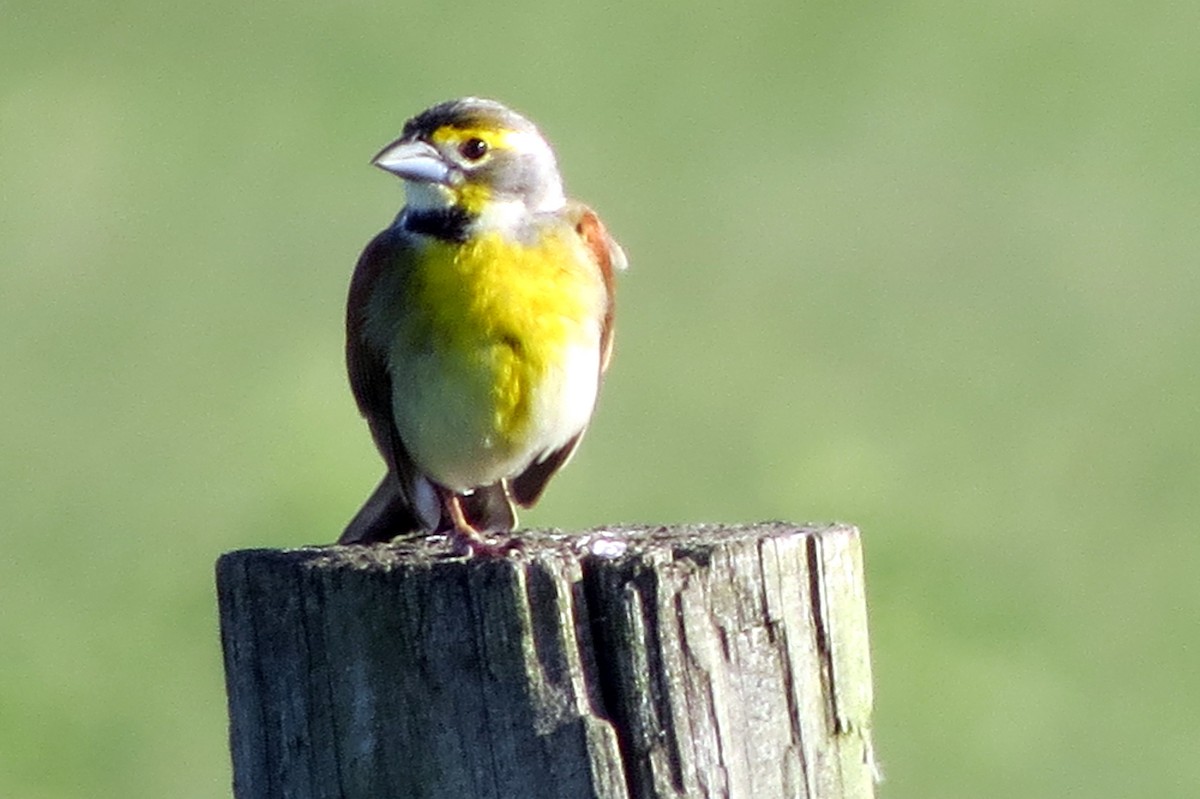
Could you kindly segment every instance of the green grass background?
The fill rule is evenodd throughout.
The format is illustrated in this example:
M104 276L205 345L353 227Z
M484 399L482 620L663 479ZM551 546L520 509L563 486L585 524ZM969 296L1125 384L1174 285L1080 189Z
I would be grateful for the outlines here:
M864 528L877 692L877 741L890 798L1200 796L1200 583L1196 526L1200 472L1200 48L1200 5L1163 3L1001 2L606 4L128 2L5 3L0 10L0 796L19 799L229 796L223 689L211 565L222 550L331 541L373 485L380 467L344 382L340 330L347 278L360 248L398 209L401 187L366 163L413 112L451 95L493 95L530 114L556 144L571 193L597 206L632 258L620 288L618 352L589 441L526 523L572 527L624 521L848 520Z

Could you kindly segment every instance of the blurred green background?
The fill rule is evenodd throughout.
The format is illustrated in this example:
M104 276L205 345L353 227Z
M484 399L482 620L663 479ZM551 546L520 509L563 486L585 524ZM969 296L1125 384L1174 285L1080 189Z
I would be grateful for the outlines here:
M598 207L633 261L620 287L618 352L589 441L526 524L574 527L625 521L848 520L864 528L877 689L877 742L889 798L1200 796L1200 590L1197 534L1200 360L1200 5L1155 3L777 3L688 5L491 3L130 2L0 6L0 481L0 795L17 799L227 797L230 777L211 564L222 550L332 541L381 471L344 381L341 330L346 283L359 249L399 208L401 187L366 162L421 107L463 93L497 97L530 114L556 144L571 193Z

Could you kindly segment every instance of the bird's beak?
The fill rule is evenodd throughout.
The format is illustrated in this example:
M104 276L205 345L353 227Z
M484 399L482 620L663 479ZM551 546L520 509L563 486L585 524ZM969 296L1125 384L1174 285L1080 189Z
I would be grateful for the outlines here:
M372 160L372 164L405 180L421 183L449 184L450 179L450 168L433 146L423 141L402 138L386 146Z

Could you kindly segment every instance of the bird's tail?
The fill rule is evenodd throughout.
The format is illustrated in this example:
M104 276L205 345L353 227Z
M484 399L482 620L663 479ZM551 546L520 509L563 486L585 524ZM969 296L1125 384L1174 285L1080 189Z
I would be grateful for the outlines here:
M516 526L517 521L515 509L504 481L478 488L468 495L460 496L459 500L465 517L472 527L481 532L497 532L504 533L511 532Z
M396 479L390 472L385 474L379 485L347 526L338 540L337 544L366 544L389 541L396 536L408 532L423 529L424 525L419 521L402 492Z
M368 544L390 541L399 535L420 530L446 532L454 529L450 517L439 505L454 497L448 489L430 486L430 519L424 523L413 509L395 477L390 472L385 474L380 483L348 525L338 540L337 544ZM515 528L517 520L513 502L504 483L499 482L456 497L467 523L480 532L510 532Z

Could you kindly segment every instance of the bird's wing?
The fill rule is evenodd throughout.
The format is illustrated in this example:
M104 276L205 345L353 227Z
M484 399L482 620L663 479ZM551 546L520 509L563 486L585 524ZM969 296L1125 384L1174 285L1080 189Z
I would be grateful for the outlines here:
M600 338L600 377L602 378L611 358L614 328L615 292L614 272L627 269L627 258L621 247L611 236L595 212L581 204L574 204L567 209L576 231L589 251L602 276L607 297ZM511 480L509 486L513 499L523 507L530 507L538 500L550 478L568 462L581 440L586 427L559 448L536 460L519 475Z
M346 356L350 385L359 408L366 420L376 444L389 469L380 485L345 530L338 543L365 543L376 540L389 540L397 534L423 526L413 509L414 484L420 477L412 463L395 426L392 408L392 382L385 352L367 336L367 311L371 294L384 270L402 269L412 252L400 230L391 228L381 233L370 242L360 257L352 277L347 306L346 333Z

